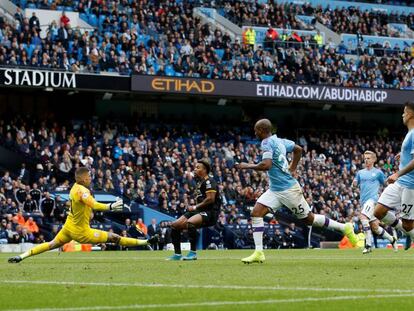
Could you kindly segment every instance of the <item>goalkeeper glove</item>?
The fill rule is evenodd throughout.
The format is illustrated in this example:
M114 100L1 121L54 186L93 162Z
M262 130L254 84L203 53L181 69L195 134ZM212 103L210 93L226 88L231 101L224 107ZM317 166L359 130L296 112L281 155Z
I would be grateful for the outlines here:
M123 201L122 199L118 199L118 200L109 204L109 210L112 211L122 211L123 209Z

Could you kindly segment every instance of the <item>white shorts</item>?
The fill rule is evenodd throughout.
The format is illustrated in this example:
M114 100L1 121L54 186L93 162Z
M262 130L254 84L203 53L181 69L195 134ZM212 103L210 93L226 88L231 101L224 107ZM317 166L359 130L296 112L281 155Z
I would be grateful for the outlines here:
M375 201L371 199L367 201L366 201L363 206L361 211L361 215L362 214L368 218L370 222L376 220L376 217L374 216L375 202Z
M394 183L389 185L385 188L378 201L381 204L388 208L399 212L400 218L408 220L414 220L414 189L409 189L403 187L397 183Z
M260 196L257 202L267 207L274 213L281 207L285 206L291 210L298 219L302 219L307 217L310 211L310 207L304 197L301 187L297 184L286 190L282 191L276 191L268 190Z

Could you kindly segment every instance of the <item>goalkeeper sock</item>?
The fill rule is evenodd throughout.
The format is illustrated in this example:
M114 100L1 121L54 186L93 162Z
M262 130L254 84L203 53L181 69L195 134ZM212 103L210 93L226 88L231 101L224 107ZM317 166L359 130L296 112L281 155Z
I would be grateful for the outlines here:
M180 231L173 228L171 228L171 236L172 242L174 246L175 254L179 255L180 253L181 255L181 244L180 246L181 238L181 233Z
M263 251L263 238L264 226L264 222L262 217L252 217L253 238L254 240L255 246L255 250L258 251Z
M188 223L188 231L189 239L191 246L191 251L196 252L197 233L197 230L193 223Z
M139 246L148 245L147 240L142 240L131 238L125 237L121 237L120 242L119 240L119 245L128 247Z
M50 249L49 242L45 242L45 243L40 244L27 251L20 255L21 258L24 259L31 256L37 255L44 252L48 251Z

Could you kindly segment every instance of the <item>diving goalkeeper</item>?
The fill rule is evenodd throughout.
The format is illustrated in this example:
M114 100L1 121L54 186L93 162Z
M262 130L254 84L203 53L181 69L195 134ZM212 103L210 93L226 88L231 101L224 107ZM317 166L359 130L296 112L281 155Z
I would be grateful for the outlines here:
M83 166L75 171L75 183L71 189L69 196L70 202L70 210L68 216L64 225L54 239L50 242L46 242L36 246L20 255L9 258L8 263L17 263L28 257L33 256L60 247L73 240L85 244L94 244L110 242L129 247L146 245L157 242L157 235L148 240L142 240L120 236L116 234L90 228L89 224L92 211L122 211L124 202L120 199L115 202L107 204L100 203L95 200L88 188L91 183L91 176L89 170Z

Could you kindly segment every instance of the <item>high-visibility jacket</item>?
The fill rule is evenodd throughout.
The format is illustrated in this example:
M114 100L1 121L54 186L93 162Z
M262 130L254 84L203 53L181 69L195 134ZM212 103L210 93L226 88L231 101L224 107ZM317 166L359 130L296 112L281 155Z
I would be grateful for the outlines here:
M256 40L256 33L254 29L248 29L246 32L246 38L247 44L254 45Z
M316 34L314 37L315 41L317 42L318 46L322 46L323 44L323 38L321 34Z

